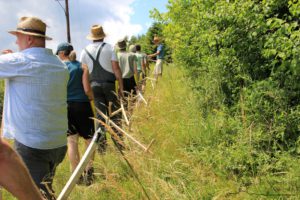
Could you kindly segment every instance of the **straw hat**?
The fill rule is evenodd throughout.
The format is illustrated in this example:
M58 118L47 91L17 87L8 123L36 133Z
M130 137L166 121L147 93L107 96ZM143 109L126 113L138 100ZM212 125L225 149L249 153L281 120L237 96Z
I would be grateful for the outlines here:
M153 40L153 42L159 42L160 40L160 38L156 36L155 36Z
M14 35L15 35L18 33L40 37L44 37L47 40L51 40L53 39L47 36L46 35L46 27L47 25L40 19L36 17L21 17L19 22L17 26L17 29L12 31L7 31L10 33Z
M121 39L117 42L117 44L119 49L122 50L126 49L126 45L127 46L125 38Z
M130 45L129 47L129 51L135 53L136 51L135 45Z
M86 38L89 40L100 40L104 38L106 36L101 25L93 25L91 28L90 33Z

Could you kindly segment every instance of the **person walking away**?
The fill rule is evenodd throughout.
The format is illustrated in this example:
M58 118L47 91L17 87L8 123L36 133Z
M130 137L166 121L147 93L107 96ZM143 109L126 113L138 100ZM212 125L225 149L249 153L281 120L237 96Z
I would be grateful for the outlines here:
M163 62L165 53L164 46L161 42L161 41L159 37L155 36L153 40L154 44L157 46L157 51L153 54L148 55L149 58L155 57L156 55L156 64L153 73L156 80L157 80L158 76L162 76L163 66Z
M86 67L89 73L89 79L92 90L93 91L95 107L105 114L109 115L109 109L110 101L112 104L112 112L119 108L118 98L115 92L115 80L119 81L118 82L119 90L118 92L120 97L123 97L123 84L121 71L119 66L117 57L115 52L110 44L104 42L105 34L101 25L93 25L91 28L90 33L86 38L94 42L90 44L81 52L80 60L83 66ZM100 137L98 148L99 153L103 153L106 151L107 141L105 133ZM121 124L121 115L119 114L111 118L117 125ZM97 118L105 122L105 121L98 112L97 114ZM105 127L98 124L97 130L100 126L104 133ZM114 129L117 133L119 132Z
M52 53L52 50L45 48L45 40L52 40L46 34L46 25L41 19L34 17L21 17L16 30L8 32L16 36L16 43L20 51L13 54L11 50L5 50L6 54L0 56L0 78L5 79L5 86L3 129L3 135L5 138L14 139L14 145L16 150L19 154L27 167L35 183L43 192L47 199L55 199L52 184L57 166L63 161L67 150L67 140L65 132L67 125L67 111L66 104L68 73L66 66Z
M124 97L128 97L130 93L136 94L136 84L134 76L135 74L137 77L137 59L133 48L131 48L131 52L127 52L126 49L127 45L126 44L126 39L122 39L118 41L118 47L119 51L117 54L122 74L124 89Z
M90 102L93 98L89 82L84 82L83 76L88 74L87 68L81 68L81 63L76 60L76 54L72 45L65 42L58 45L56 54L67 66L70 74L70 78L68 83L67 90L68 116L68 131L67 129L68 153L72 172L74 171L79 163L80 159L79 149L78 144L78 140L81 136L85 141L85 145L87 149L92 139L94 132L95 132L93 120L90 118L94 117ZM92 165L94 158L94 154L86 168L83 176L81 176L78 183L80 184L85 183L87 186L92 184L94 180L94 170ZM87 91L88 97L85 92L85 91Z
M147 63L147 56L146 54L141 52L141 45L138 44L134 47L136 48L137 66L137 78L138 86L139 90L144 91L145 82L144 80L146 76L147 72L146 73L147 68L146 68L148 64Z

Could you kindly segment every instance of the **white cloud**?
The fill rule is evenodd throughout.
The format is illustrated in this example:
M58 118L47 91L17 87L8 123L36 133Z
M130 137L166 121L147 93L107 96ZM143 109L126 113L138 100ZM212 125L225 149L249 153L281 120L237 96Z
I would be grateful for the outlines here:
M122 38L125 36L129 36L129 37L138 33L142 30L142 26L140 25L134 25L127 23L129 22L123 23L119 21L109 20L108 20L104 22L103 26L107 35L107 40L110 41L111 44L115 44L117 41L117 40Z
M120 38L124 36L130 36L139 34L143 29L142 25L136 24L132 24L130 19L134 12L130 6L135 0L69 0L72 42L76 50L79 51L90 42L86 39L86 35L89 34L90 28L93 24L99 24L103 25L105 31L108 36L105 41L113 44ZM61 42L66 41L66 37L65 16L63 11L59 4L54 0L16 0L10 1L4 0L0 0L0 29L1 49L11 48L16 51L15 38L6 32L15 28L21 16L36 16L44 20L48 25L47 34L54 39L47 43L47 47L51 48L55 50L57 45ZM64 6L64 0L59 2Z

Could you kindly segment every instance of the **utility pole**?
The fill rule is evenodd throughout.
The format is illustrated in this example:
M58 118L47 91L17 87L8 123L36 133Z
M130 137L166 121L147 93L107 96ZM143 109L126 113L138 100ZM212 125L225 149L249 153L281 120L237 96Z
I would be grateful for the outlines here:
M68 0L65 0L65 12L66 18L67 32L67 39L70 44L71 42L70 27L69 12L69 7Z
M69 5L68 0L64 0L65 2L65 7L62 6L60 2L61 1L63 0L54 0L59 3L59 4L63 10L65 14L66 18L66 22L67 34L67 40L70 44L71 43L71 39L70 28L69 11Z

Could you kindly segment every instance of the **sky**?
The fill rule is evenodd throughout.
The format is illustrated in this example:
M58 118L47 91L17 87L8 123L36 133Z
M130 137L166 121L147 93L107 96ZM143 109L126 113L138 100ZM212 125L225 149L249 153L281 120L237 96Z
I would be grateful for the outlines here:
M112 44L116 44L117 40L125 36L137 36L145 33L154 20L149 18L149 11L156 8L161 12L166 12L166 6L169 0L69 0L69 4L71 36L72 43L77 53L90 43L86 38L90 31L90 27L95 24L102 25L107 36L104 41ZM65 4L64 0L59 0L60 4L55 0L0 0L0 50L6 49L19 50L15 43L16 37L6 32L10 30L15 30L20 17L25 16L36 16L43 20L48 25L46 34L54 39L46 42L47 48L51 48L55 52L56 48L59 43L67 41L66 30L66 22L63 8Z

